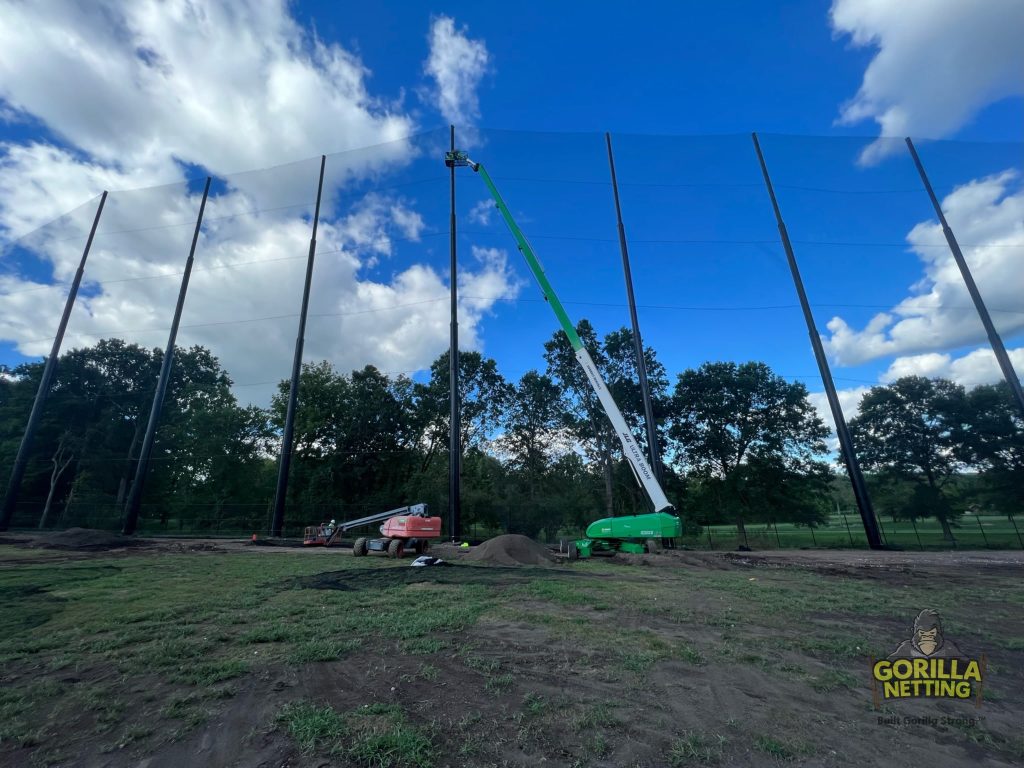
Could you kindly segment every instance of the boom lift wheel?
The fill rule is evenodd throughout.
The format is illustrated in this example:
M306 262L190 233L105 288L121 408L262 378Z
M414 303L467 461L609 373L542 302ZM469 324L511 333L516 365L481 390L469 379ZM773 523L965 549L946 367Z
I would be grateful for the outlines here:
M660 542L655 539L647 539L645 542L647 552L652 554L657 553L661 551L661 547Z
M404 541L397 539L392 539L388 545L388 556L392 558L401 558L404 553Z
M568 556L569 561L574 561L579 558L579 554L577 546L575 541L570 541L567 548Z
M353 552L354 556L365 556L367 553L367 537L360 537L355 540L353 547Z

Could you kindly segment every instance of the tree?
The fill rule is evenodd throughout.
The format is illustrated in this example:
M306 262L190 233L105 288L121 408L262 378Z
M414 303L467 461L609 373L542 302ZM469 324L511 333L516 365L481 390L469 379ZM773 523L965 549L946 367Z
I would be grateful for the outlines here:
M967 395L968 417L970 424L965 441L971 464L982 470L982 497L989 503L1009 513L1024 508L1024 419L1007 383L974 387Z
M361 513L363 508L395 503L416 464L419 433L412 384L406 377L390 379L372 366L346 374L337 373L327 361L304 365L300 373L300 388L295 423L294 460L289 485L291 498L304 500L307 506L355 507ZM271 405L271 423L278 429L283 428L290 382L283 379Z
M822 500L829 475L828 465L821 459L826 452L824 439L829 432L810 403L805 385L778 377L765 363L713 362L680 374L673 395L674 419L669 431L681 467L700 481L694 501L711 500L715 507L731 510L741 538L745 539L744 519L755 513L773 519L797 518L807 522L824 519Z
M510 456L510 465L520 472L526 480L529 500L535 503L539 484L548 467L552 443L556 440L558 431L565 424L565 416L558 388L551 379L534 371L528 371L521 379L512 396L505 416L506 430L503 440L503 446Z
M623 327L605 336L602 348L606 362L604 370L608 387L625 418L632 428L639 446L647 446L646 419L637 365L633 333L629 328ZM669 383L666 370L651 347L645 345L644 354L648 385L657 429L660 433L664 431L671 407L668 391ZM659 436L659 445L664 446L663 436Z
M575 352L563 331L556 331L550 340L545 343L545 359L547 363L547 376L559 386L566 415L566 424L572 430L592 461L596 461L600 467L604 478L606 515L614 515L614 488L613 459L614 444L617 440L612 427L575 356ZM603 372L607 363L593 327L588 320L582 319L576 327L577 334L593 360L599 371Z
M103 434L103 446L93 445L85 458L87 462L103 461L105 472L94 466L91 475L98 480L113 476L118 477L116 505L120 507L124 503L145 429L163 354L156 350L150 351L135 344L129 344L120 339L102 339L93 347L75 349L63 356L58 366L58 379L66 378L87 389L79 398L92 400L91 423L98 434ZM89 378L80 372L74 373L79 367L87 371L96 385L90 390L87 385Z
M903 503L900 512L912 519L931 514L939 521L946 539L953 542L951 525L958 514L944 489L950 479L963 469L967 455L965 418L968 412L966 395L963 387L949 380L907 375L887 385L873 387L863 398L858 416L850 420L850 428L860 452L861 463L866 470L878 473L883 481L911 480L918 485Z
M72 446L72 436L69 431L65 431L60 438L56 449L51 459L53 467L50 477L50 486L38 526L41 531L46 527L48 517L51 511L57 485L62 475L75 458L74 450Z
M83 509L106 508L111 523L120 514L150 410L162 356L160 350L151 350L110 338L87 348L74 349L61 356L51 393L43 413L23 486L25 498L45 499L38 524L47 526L64 498L62 517L66 517L72 496ZM264 446L268 436L265 413L259 408L240 409L230 389L231 382L218 360L203 347L176 350L174 367L152 455L146 495L165 523L172 510L186 516L191 504L205 505L219 515L221 505L251 501L266 488ZM0 436L5 454L16 452L43 365L30 362L0 378Z
M500 424L512 390L498 370L496 362L474 351L459 351L459 394L461 406L460 441L463 452L472 447L480 447ZM426 445L425 467L440 452L446 451L449 444L450 414L450 380L449 351L444 351L431 365L429 383L415 386Z

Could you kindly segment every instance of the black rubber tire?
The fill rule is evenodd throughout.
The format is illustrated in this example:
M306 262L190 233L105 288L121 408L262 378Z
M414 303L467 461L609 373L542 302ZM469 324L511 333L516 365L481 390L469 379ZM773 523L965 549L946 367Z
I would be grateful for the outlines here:
M393 539L389 542L387 552L389 557L394 558L401 558L404 554L405 545L403 541L399 539Z
M567 548L568 558L571 562L579 559L579 553L578 548L575 541L570 541Z
M419 550L420 554L425 554L429 551L430 547L430 542L427 540L420 540L420 546Z
M364 537L360 537L355 540L353 547L353 556L365 556L367 553L367 539Z
M661 547L659 542L655 539L647 539L645 542L645 548L647 552L651 554L655 554L661 551Z

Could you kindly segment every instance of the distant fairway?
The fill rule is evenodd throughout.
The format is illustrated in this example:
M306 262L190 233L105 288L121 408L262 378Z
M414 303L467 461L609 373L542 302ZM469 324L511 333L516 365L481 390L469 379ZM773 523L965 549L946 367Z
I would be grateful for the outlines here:
M813 529L788 523L746 525L747 545L754 548L845 547L861 548L868 546L860 516L855 514L832 515L826 524ZM956 547L968 549L1024 549L1024 522L1003 515L964 515L953 529ZM952 546L944 539L940 523L932 517L916 521L900 520L894 523L891 518L878 520L885 544L908 549L948 549ZM711 525L703 528L700 536L687 537L681 540L684 546L700 548L733 549L744 543L738 536L736 525Z

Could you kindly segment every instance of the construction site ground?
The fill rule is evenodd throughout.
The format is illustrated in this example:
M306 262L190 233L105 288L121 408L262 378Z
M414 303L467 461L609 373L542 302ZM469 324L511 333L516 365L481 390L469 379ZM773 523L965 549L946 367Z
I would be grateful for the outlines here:
M0 766L438 766L897 766L1011 766L1024 762L1024 560L1022 552L888 552L842 551L701 552L681 550L570 563L544 557L522 542L481 558L446 544L430 551L453 565L410 568L411 558L353 557L350 550L256 545L240 540L129 540L95 531L46 535L4 534L0 539ZM885 657L910 636L914 617L925 607L941 612L947 637L967 655L986 658L982 700L924 699L874 702L869 660ZM506 559L535 558L541 565L492 564Z

